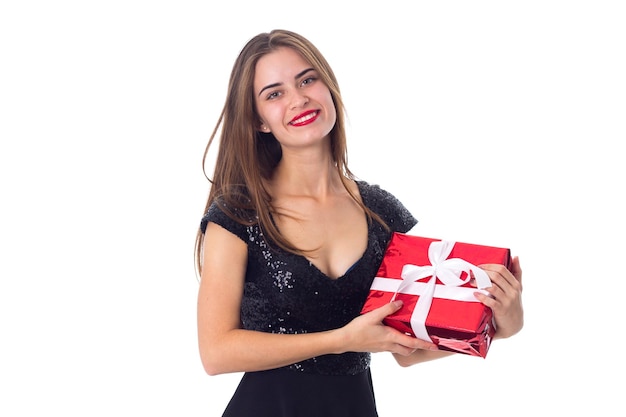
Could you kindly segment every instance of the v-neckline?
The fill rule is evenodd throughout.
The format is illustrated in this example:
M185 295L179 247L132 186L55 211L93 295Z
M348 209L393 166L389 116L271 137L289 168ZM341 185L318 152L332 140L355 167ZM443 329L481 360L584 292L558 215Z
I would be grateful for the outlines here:
M293 254L298 258L307 263L308 263L309 267L328 280L333 281L337 281L341 280L345 277L362 262L365 257L369 251L371 246L371 229L372 225L368 221L367 230L367 241L366 246L361 256L340 275L338 277L334 278L330 276L324 272L308 258L306 256L298 254Z
M328 280L333 281L339 281L351 272L357 265L361 263L370 249L371 244L372 222L368 220L366 215L367 229L366 240L367 238L366 246L361 256L338 277L334 278L324 272L308 258L304 255L291 253L293 256L308 264L309 267ZM361 201L367 207L363 193L364 190L360 181L355 180ZM274 225L278 228L271 213L270 214L270 218Z

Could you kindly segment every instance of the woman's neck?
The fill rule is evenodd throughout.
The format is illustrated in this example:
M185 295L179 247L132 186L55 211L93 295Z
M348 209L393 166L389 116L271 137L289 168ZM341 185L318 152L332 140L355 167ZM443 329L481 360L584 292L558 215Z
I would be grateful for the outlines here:
M303 155L301 154L293 155L283 153L283 157L275 170L271 183L272 194L279 195L293 195L308 196L316 198L322 198L331 195L345 192L337 167L329 154L314 156L316 155Z

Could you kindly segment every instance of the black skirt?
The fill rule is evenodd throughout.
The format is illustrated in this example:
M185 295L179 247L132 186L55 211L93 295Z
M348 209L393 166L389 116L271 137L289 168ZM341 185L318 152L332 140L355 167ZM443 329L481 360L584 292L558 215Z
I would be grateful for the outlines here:
M222 417L379 417L376 408L370 369L355 375L323 375L302 372L282 368L273 370L245 373Z

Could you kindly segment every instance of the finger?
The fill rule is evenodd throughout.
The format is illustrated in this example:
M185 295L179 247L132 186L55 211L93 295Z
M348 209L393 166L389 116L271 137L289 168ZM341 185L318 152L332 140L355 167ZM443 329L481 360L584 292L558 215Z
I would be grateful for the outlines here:
M491 293L488 295L478 291L477 291L473 293L475 298L482 303L487 306L493 308L495 305L496 301L495 296L491 295Z
M390 326L389 329L394 345L402 347L402 351L391 350L402 355L405 352L413 351L417 349L428 350L439 350L437 344L408 335ZM384 318L396 312L402 308L403 304L403 300L395 300L367 314L375 313L377 321L382 322Z
M505 307L511 304L514 299L518 293L515 288L508 286L504 289L496 285L484 289L487 294L482 293L478 291L474 293L476 299L477 299L485 305L492 308L492 309L497 308Z
M418 350L438 351L439 349L436 344L423 341L420 342L416 348L415 343L407 345L400 343L395 344L392 349L390 349L391 352L396 353L403 355L409 355L413 353ZM417 338L413 341L418 340Z
M517 281L510 271L503 265L499 264L487 264L479 266L489 275L491 282L499 287L504 291L511 286L516 285Z
M511 272L520 284L521 284L522 280L522 271L520 261L518 256L516 256L512 258L511 267Z
M496 283L505 294L512 296L522 291L521 276L521 270L515 271L520 273L519 278L510 271L505 268L498 271L499 272L494 273L492 281Z
M402 308L403 304L402 300L396 300L386 304L372 311L368 314L372 315L376 321L381 321L388 316L393 314Z
M436 344L431 342L408 335L398 331L398 339L395 340L396 344L403 347L415 350L417 349L428 350L439 350Z
M487 294L480 292L476 292L474 293L477 299L490 307L494 307L498 300L500 300L505 297L505 292L500 288L496 286L492 286L484 289Z
M396 344L393 349L390 349L391 353L395 353L404 356L409 356L414 353L417 349L415 348L408 347L398 344Z

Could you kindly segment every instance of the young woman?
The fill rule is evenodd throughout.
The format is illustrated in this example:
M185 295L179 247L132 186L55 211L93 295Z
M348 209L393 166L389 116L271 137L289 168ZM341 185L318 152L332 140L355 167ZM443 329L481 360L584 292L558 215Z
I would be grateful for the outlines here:
M198 301L198 335L201 360L208 375L244 371L243 378L223 415L240 417L323 416L377 416L369 364L371 352L392 352L403 366L450 355L429 342L410 337L382 324L382 320L402 307L397 301L364 315L359 314L393 231L406 232L416 224L415 218L394 196L377 186L356 179L347 166L344 112L339 88L333 71L317 48L299 34L278 29L252 38L245 46L233 66L225 105L206 151L219 133L219 147L206 208L196 240L196 257L200 278ZM492 296L479 299L494 309L499 337L511 336L522 328L521 271L517 257L511 272L497 265L486 267L494 286L489 291Z

